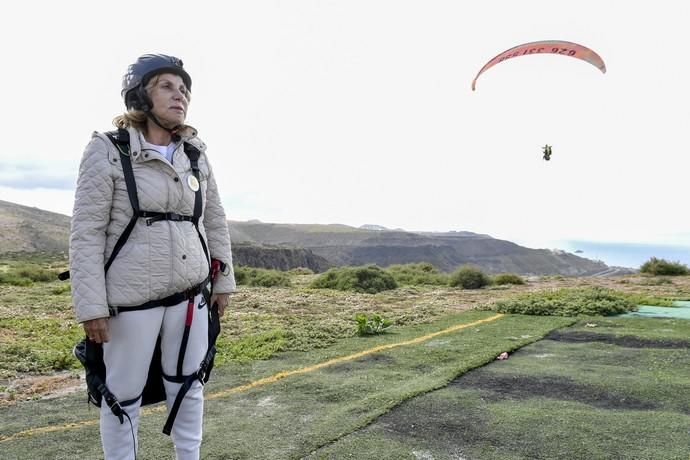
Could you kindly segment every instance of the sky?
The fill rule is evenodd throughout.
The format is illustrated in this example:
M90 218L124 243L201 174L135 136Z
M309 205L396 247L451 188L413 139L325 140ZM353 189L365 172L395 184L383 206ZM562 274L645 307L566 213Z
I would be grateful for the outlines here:
M0 35L3 45L2 83L4 107L0 120L7 133L0 154L0 199L70 215L79 161L92 132L112 129L111 119L122 112L121 76L140 54L158 52L180 56L193 79L192 98L187 120L205 141L229 219L284 223L374 224L414 231L474 231L530 247L575 249L572 242L589 241L649 245L672 245L680 250L677 260L690 256L690 214L687 210L688 123L690 119L690 66L685 52L690 39L690 3L675 1L503 1L479 2L394 0L175 1L68 2L26 1L5 9ZM607 74L582 61L559 56L529 56L497 64L480 77L474 93L469 85L480 68L498 53L521 43L549 39L573 41L595 50L606 62ZM541 147L553 145L551 161L543 161Z

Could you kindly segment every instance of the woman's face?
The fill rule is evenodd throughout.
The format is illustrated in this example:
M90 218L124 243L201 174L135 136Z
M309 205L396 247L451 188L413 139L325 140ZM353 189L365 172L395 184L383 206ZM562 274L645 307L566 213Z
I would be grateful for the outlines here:
M149 95L153 104L152 112L162 124L171 128L183 124L185 120L189 102L187 97L188 93L187 89L181 77L177 75L168 73L158 75L157 79L149 91Z

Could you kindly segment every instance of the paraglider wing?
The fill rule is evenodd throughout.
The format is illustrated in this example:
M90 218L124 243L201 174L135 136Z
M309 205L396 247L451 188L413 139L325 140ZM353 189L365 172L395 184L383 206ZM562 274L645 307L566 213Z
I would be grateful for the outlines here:
M472 90L474 91L478 77L484 72L495 65L509 59L517 57L535 54L556 54L581 59L595 66L604 73L606 72L606 67L604 62L600 56L592 50L584 46L572 42L556 40L549 40L545 41L538 41L526 43L509 49L499 54L484 65L478 73L472 82Z

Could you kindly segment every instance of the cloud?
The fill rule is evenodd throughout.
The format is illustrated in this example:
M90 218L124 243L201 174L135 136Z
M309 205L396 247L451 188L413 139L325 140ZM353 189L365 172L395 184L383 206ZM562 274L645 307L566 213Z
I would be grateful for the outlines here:
M73 190L76 185L76 168L72 167L68 168L61 164L19 164L0 161L0 185L11 188L31 190L40 189Z

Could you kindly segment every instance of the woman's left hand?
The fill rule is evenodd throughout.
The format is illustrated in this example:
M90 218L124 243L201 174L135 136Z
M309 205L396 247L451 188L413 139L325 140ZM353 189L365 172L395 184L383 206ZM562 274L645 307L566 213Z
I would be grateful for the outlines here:
M224 316L225 309L229 303L230 294L224 293L220 293L218 294L213 294L211 298L211 306L217 303L219 316L220 317Z

